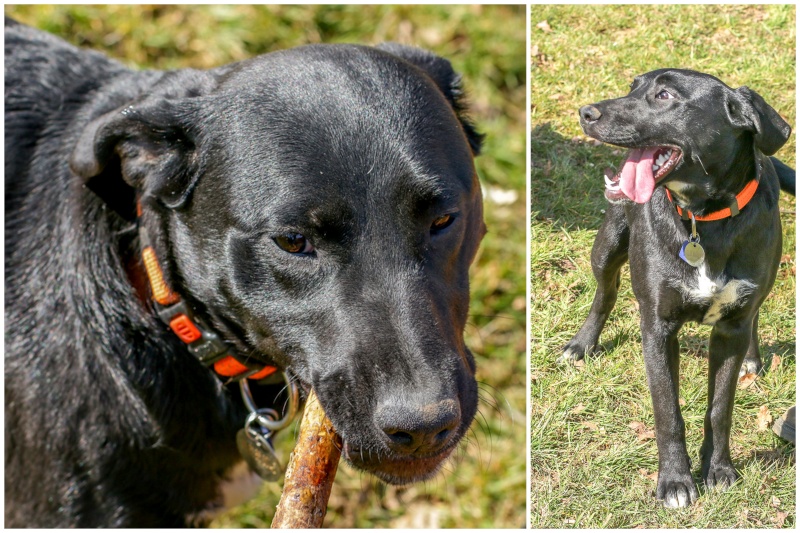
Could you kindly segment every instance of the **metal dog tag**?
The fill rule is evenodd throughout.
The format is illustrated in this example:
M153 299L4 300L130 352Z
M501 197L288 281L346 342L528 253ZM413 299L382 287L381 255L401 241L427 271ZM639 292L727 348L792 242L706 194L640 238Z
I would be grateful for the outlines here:
M682 259L691 266L697 268L703 264L705 256L705 252L700 244L691 240L687 240L683 244L679 254L680 258Z
M249 417L245 427L237 432L236 442L240 453L250 467L254 471L263 479L267 481L277 481L283 476L284 470L270 440L271 432L259 425L256 417Z

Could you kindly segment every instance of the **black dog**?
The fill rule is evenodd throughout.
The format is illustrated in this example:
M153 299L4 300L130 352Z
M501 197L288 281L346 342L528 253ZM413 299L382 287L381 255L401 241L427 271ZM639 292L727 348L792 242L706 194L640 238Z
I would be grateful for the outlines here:
M679 361L678 331L687 320L713 325L709 348L709 398L701 456L703 478L707 486L728 486L737 478L730 456L729 438L735 388L740 367L751 373L761 368L757 335L758 310L774 283L781 253L781 231L778 206L779 182L793 193L795 172L780 162L778 175L769 157L786 142L791 129L759 95L745 87L733 90L714 77L692 71L667 69L654 71L635 78L628 96L582 107L579 116L585 133L598 140L631 149L620 173L606 172L606 198L611 202L592 249L591 262L598 286L590 313L580 330L566 346L560 361L579 359L594 349L616 299L622 265L629 259L633 289L639 303L644 359L654 407L659 458L659 473L656 497L669 506L686 506L698 497L685 445L684 426L678 402Z
M238 394L206 366L226 361L248 373L282 369L315 391L344 441L343 455L351 464L391 483L408 483L432 477L468 429L477 407L474 361L462 338L469 305L468 270L484 231L480 189L473 163L482 139L467 119L458 78L448 62L426 51L400 46L318 45L274 53L208 71L132 71L98 53L82 51L40 32L7 20L5 68L6 282L5 440L6 526L166 526L200 522L229 503L226 482L254 480L237 451L236 438L248 412ZM153 304L141 260L143 247L153 252L146 269L158 304Z

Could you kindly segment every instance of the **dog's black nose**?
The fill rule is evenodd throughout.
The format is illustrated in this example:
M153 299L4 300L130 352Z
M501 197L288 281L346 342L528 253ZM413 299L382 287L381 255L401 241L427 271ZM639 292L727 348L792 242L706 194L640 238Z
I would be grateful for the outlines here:
M383 404L376 413L376 420L377 424L387 437L387 444L394 452L410 455L429 455L442 449L448 444L459 425L461 416L459 404L456 400L450 399L424 405L414 405L407 402L388 402Z
M593 122L598 120L602 115L599 109L591 105L587 105L580 108L579 113L581 118L586 122Z

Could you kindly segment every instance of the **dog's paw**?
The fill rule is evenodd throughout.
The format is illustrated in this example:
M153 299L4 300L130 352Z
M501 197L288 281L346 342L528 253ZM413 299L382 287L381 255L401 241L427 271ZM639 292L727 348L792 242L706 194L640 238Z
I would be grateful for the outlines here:
M691 474L679 474L667 475L659 473L657 488L656 493L656 498L663 501L664 508L673 508L686 507L695 502L699 495L698 491Z
M556 359L556 364L561 365L566 365L573 364L577 361L583 359L588 350L572 344L571 343L564 347L564 350L561 356Z
M738 477L738 476L732 464L729 463L725 464L720 464L710 465L707 471L703 471L703 476L704 482L707 488L718 488L725 490L735 483Z
M762 362L758 359L745 359L740 370L739 375L740 378L747 374L759 374L762 369Z

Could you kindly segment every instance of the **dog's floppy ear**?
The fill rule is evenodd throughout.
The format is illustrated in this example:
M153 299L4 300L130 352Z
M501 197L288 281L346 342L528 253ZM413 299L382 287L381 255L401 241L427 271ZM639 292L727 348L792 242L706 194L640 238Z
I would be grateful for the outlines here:
M785 144L791 132L791 128L772 107L768 105L760 95L743 85L732 92L732 97L729 98L726 106L731 123L736 127L742 128L755 133L754 138L755 147L766 155L772 155Z
M402 45L395 43L381 43L377 48L388 52L413 64L427 73L440 89L454 110L461 124L474 155L479 155L484 135L477 132L476 128L467 115L467 108L462 85L461 76L454 71L449 61L426 50Z
M90 121L83 129L71 155L69 163L72 171L113 208L125 218L131 218L134 196L155 196L168 208L180 207L188 197L200 173L199 163L195 153L198 134L194 125L192 99L173 99L152 96L102 115Z

